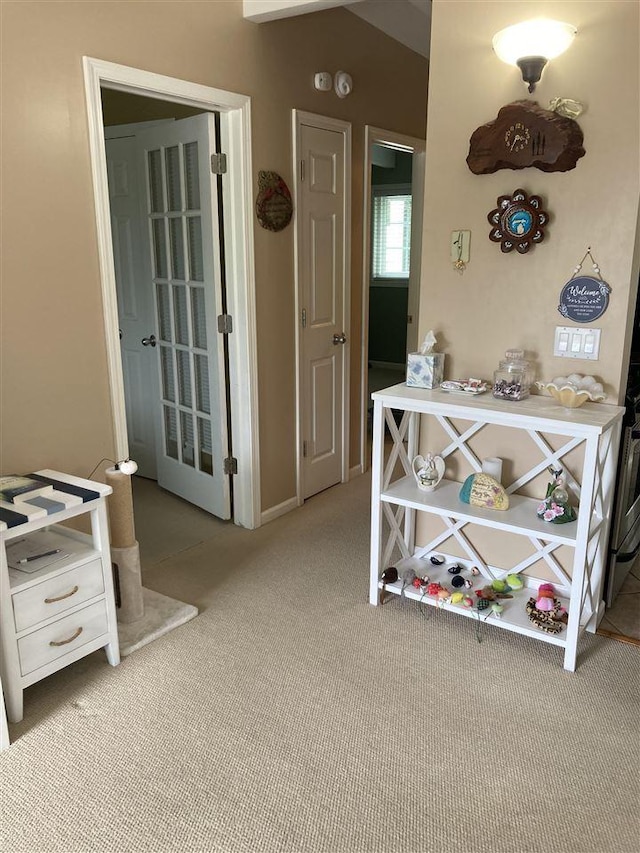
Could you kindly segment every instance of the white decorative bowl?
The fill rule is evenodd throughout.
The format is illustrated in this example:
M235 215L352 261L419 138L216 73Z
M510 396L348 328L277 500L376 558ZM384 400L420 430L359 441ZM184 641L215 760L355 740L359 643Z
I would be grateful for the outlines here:
M597 382L592 376L583 376L579 374L572 374L567 377L557 377L550 383L536 382L536 388L546 391L558 401L564 408L578 408L587 401L599 402L605 399L602 383Z

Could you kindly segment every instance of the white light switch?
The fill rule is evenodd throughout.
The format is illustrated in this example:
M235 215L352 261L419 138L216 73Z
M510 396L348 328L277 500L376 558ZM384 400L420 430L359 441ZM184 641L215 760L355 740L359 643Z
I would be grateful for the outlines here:
M578 358L590 360L598 360L601 330L593 328L555 327L554 355L559 357Z

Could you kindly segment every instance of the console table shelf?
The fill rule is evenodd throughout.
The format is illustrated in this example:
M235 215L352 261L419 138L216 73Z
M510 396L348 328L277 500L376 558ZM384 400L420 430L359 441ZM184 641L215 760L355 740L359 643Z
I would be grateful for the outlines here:
M467 522L524 535L535 536L543 540L574 545L576 540L576 525L550 525L537 517L536 510L541 500L516 494L510 495L510 506L508 511L498 511L462 504L459 497L461 483L443 479L434 492L425 493L418 489L413 476L403 478L389 486L380 496L382 501L392 504L405 506L415 510L421 510L446 517L454 516Z
M409 387L405 383L374 393L370 604L379 605L381 593L400 595L564 648L564 668L575 670L578 638L583 629L594 632L603 610L602 593L604 565L623 408L591 403L579 409L566 410L547 397L534 396L518 402L496 400L489 395L474 397L455 396L439 389L431 391ZM431 493L418 489L413 473L412 460L418 452L421 417L434 418L446 436L443 447L428 448L444 458L448 473L456 453L474 473L481 471L481 460L473 450L473 437L488 426L517 429L538 453L534 465L505 487L511 503L507 511L485 509L463 503L459 496L462 484L445 477ZM513 598L500 601L505 608L500 616L429 597L402 580L407 570L450 588L447 564L456 562L468 570L475 566L481 574L473 578L474 591L514 573L521 576L525 588L511 592ZM560 526L538 519L536 511L541 499L522 495L521 490L549 467L563 468L569 489L579 502L577 520ZM512 566L494 566L485 561L468 535L475 525L523 537L531 544L530 554ZM551 574L556 596L569 613L566 627L558 634L546 633L530 622L524 607L542 582L548 581ZM415 546L417 513L440 517L444 530L422 545ZM573 551L572 568L565 568L553 553L563 545ZM400 580L383 586L379 577L391 563L397 568ZM452 537L466 557L448 556L439 547ZM580 470L565 458L576 449L583 451ZM427 558L435 553L445 556L445 567L435 567ZM555 450L548 436L559 436L563 444ZM542 576L532 574L537 563L545 566ZM385 429L393 439L390 448L385 448Z

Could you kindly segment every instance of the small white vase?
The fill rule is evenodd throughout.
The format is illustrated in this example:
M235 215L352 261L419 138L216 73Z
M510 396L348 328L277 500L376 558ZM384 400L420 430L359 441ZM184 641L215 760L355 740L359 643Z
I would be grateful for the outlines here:
M412 462L412 467L415 480L418 487L421 491L430 492L434 490L442 479L445 472L445 464L442 457L429 454L426 459L421 455L417 455Z

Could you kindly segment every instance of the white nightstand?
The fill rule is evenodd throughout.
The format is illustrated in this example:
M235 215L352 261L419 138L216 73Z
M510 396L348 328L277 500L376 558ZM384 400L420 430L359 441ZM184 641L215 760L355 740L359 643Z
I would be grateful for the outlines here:
M106 498L112 491L110 486L50 470L41 470L35 475L53 481L55 489L66 493L75 492L84 502L47 515L16 518L7 513L0 524L0 671L9 722L19 722L23 716L23 689L104 646L109 663L114 666L120 662L106 504ZM46 550L59 548L64 556L32 573L28 573L8 568L6 548L13 540L37 540ZM87 535L62 525L64 521L85 514L90 514L91 534ZM25 506L16 504L14 508L20 515Z

